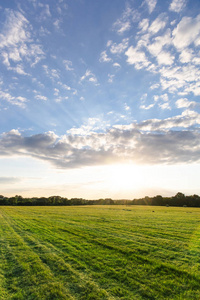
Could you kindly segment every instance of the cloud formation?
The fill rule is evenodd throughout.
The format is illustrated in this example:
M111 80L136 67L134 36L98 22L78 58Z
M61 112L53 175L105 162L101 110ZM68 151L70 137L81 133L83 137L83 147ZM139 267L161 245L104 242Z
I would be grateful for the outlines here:
M169 25L168 17L165 13L161 13L157 18L150 23L148 19L143 19L138 26L139 30L135 39L135 45L134 43L128 47L125 53L127 57L127 64L134 65L135 69L144 69L152 73L159 74L160 76L160 84L163 90L173 94L176 93L182 93L183 96L191 93L195 96L200 96L200 86L199 81L200 75L199 70L200 60L199 56L200 36L200 15L198 15L194 18L190 17L183 17L179 23ZM169 28L174 25L174 29Z
M170 5L169 9L172 11L177 12L175 13L180 13L186 5L186 2L188 1L184 0L173 0Z
M119 35L121 35L123 34L131 28L131 24L134 22L136 22L139 20L140 16L139 12L136 10L127 5L127 6L122 15L113 25L114 30L116 30ZM151 0L149 1L153 1L155 0Z
M1 57L3 64L8 68L6 69L11 70L21 75L28 75L24 70L24 66L23 65L24 61L32 67L45 57L44 53L40 44L33 41L32 34L32 30L31 26L28 21L21 12L8 9L6 11L6 21L3 29L0 34L0 41Z
M157 2L157 0L145 0L144 2L147 4L150 15L154 10L156 6Z
M194 111L188 110L181 114L181 115L161 120L157 119L152 119L144 121L140 123L133 123L129 125L117 125L104 130L100 132L96 132L99 120L94 119L90 119L88 124L79 128L74 128L68 131L66 135L60 137L52 132L34 135L28 137L24 136L16 129L1 135L0 144L0 156L28 156L49 162L59 168L70 168L95 165L102 165L116 163L133 162L139 164L169 164L200 162L200 133L199 129L200 121L200 115Z

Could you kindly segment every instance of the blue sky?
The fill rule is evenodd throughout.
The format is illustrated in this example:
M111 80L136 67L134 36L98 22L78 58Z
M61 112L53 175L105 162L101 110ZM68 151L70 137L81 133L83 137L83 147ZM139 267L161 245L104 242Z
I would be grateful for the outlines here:
M41 1L37 0L17 1L4 1L0 0L0 166L0 193L7 195L20 194L24 196L58 194L63 196L93 198L103 197L126 198L157 194L170 195L179 191L189 194L200 193L198 178L200 174L199 162L200 152L200 135L199 131L200 117L200 14L199 1L180 0L160 1L152 0L136 1L109 0L111 1L79 0Z

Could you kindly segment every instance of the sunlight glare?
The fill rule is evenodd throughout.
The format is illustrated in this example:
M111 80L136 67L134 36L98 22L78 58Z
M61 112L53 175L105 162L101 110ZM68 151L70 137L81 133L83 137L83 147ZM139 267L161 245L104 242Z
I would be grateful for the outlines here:
M114 191L120 191L124 190L124 191L137 189L143 187L143 181L142 170L138 166L131 164L118 164L120 165L116 165L112 166L110 173L109 183L110 185L110 189Z

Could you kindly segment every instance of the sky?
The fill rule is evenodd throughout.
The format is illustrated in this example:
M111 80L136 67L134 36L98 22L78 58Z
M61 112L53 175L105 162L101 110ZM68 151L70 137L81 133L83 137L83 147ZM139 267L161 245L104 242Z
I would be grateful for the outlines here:
M79 197L87 199L109 198L118 199L160 195L169 196L181 192L187 195L200 194L200 15L200 0L132 0L72 0L26 0L0 1L0 194L6 196L21 195L25 197L58 195L70 198Z

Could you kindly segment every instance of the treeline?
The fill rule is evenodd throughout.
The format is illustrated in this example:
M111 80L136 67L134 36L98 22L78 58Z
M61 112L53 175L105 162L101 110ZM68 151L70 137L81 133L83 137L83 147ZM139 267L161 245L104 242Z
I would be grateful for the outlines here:
M114 200L110 198L101 199L95 200L88 200L81 198L73 198L69 199L64 197L56 196L46 197L42 197L24 198L19 195L12 197L5 197L0 194L0 205L21 206L67 206L90 205L141 205L164 206L179 206L196 207L200 207L200 196L196 195L186 196L182 193L178 192L175 196L171 197L163 197L159 195L152 197L147 196L143 198L130 200Z

